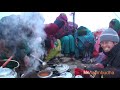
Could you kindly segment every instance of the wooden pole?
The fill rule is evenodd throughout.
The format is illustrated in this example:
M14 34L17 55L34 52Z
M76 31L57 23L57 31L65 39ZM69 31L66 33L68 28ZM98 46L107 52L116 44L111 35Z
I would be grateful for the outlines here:
M75 12L73 12L73 29L75 29Z

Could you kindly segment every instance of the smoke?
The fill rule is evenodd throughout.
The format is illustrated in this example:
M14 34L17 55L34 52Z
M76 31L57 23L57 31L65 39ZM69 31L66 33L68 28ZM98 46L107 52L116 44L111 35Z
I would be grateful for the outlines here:
M41 13L37 13L33 12L35 13L29 12L25 13L22 13L22 15L20 17L22 20L25 26L26 26L32 30L32 35L29 39L27 44L28 44L29 48L32 50L31 55L32 53L35 57L39 58L44 55L45 51L45 50L42 45L42 44L44 41L46 37L46 34L43 29L44 27L44 20L45 22L44 18L39 14ZM30 63L31 65L29 71L34 70L36 70L39 64L39 61L31 57L30 58Z
M3 38L5 41L7 45L5 45L9 48L12 48L12 52L17 53L21 53L22 51L23 55L23 56L18 54L16 54L17 58L19 57L19 59L23 59L24 56L24 53L27 51L23 49L25 44L30 50L30 53L34 55L35 57L39 58L43 56L45 52L45 50L42 44L43 44L46 37L46 32L45 34L43 27L44 29L44 21L45 21L43 16L40 13L36 12L25 12L19 15L12 15L4 17L0 20L0 38ZM41 63L37 60L31 57L28 57L31 59L27 62L29 62L29 67L28 71L30 72L32 70L36 70L37 68L40 64Z
M30 41L28 43L30 47L33 51L35 53L41 53L39 54L37 55L40 55L39 58L41 55L42 53L43 55L43 50L42 45L41 45L44 40L45 40L46 36L46 35L43 29L44 27L44 18L39 14L41 13L37 13L27 12L28 13L24 13L21 15L21 19L23 20L24 25L25 25L32 30L33 34L32 38L31 38L27 41Z

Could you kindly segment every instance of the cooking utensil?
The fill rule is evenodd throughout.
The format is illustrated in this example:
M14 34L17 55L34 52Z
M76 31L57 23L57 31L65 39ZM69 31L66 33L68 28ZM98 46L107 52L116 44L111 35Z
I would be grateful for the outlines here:
M8 60L8 59L1 60L0 63L0 67L1 65L0 70L0 78L17 78L17 72L14 70L19 67L19 62L18 62L14 60L10 60L13 58L8 58L10 59L8 63ZM5 63L6 61L7 63ZM3 65L3 66L2 67L2 65ZM3 69L3 67L4 67L4 68Z
M66 72L69 68L70 67L66 64L60 64L56 66L55 69L60 73Z
M39 78L50 78L53 74L53 72L49 70L41 70L43 71L39 71L37 75Z
M6 68L15 69L19 67L20 66L19 62L15 60L11 60L6 66ZM2 60L0 60L0 66L1 66L8 60L6 59Z
M72 73L68 72L64 72L60 74L61 77L68 78L72 78L73 77Z
M17 72L16 72L13 70L9 68L4 68L0 67L0 78L17 78Z
M30 55L37 60L39 60L42 64L44 67L47 63L38 58L32 54Z

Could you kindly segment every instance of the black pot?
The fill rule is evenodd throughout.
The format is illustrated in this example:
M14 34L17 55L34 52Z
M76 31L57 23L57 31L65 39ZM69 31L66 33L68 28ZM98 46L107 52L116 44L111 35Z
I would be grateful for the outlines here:
M6 68L15 69L19 67L19 62L15 60L12 60L5 66ZM5 60L0 60L0 66L1 66L5 63L7 59L3 59Z

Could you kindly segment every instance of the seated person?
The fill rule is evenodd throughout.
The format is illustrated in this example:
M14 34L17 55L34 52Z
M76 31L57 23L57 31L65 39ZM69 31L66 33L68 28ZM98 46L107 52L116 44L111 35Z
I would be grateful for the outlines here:
M100 76L103 76L103 78L120 78L120 58L119 60L120 56L120 46L119 37L116 31L110 28L106 29L105 31L103 31L100 37L100 44L103 50L103 53L108 57L100 63L98 63L86 69L91 71L95 71L97 72L96 74L96 78L100 78Z

